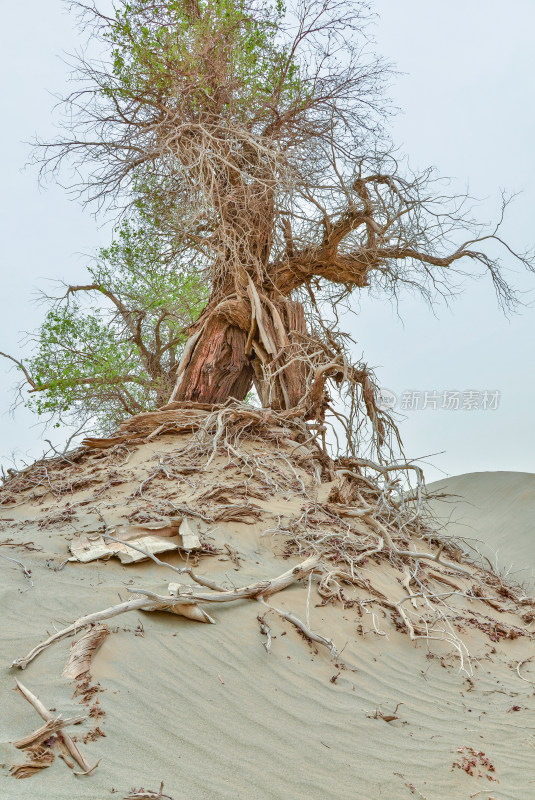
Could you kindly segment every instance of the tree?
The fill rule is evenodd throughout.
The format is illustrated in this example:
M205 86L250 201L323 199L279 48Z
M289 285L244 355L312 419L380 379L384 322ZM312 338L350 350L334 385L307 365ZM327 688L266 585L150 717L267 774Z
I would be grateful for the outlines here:
M101 249L88 269L90 282L84 285L66 285L60 298L45 298L49 306L43 322L36 333L28 335L34 350L25 362L1 353L15 362L25 378L18 392L28 389L27 407L53 419L84 425L89 422L100 433L109 432L128 416L157 407L165 403L175 383L175 376L188 328L201 312L208 299L208 293L198 274L180 264L145 212L132 221L124 221L110 247Z
M40 146L44 168L57 169L68 159L82 178L73 187L89 201L128 209L138 202L154 207L160 229L172 240L176 259L202 270L211 289L210 300L189 331L171 400L215 403L244 398L254 382L263 407L295 409L306 418L322 421L330 399L327 389L346 388L353 414L363 403L381 440L383 422L374 402L372 378L364 366L351 367L343 336L326 319L327 312L361 289L395 297L404 287L430 297L452 293L458 275L488 273L505 308L516 303L514 292L504 279L493 243L531 268L530 257L513 252L499 237L499 226L488 231L474 223L465 209L467 197L445 195L431 170L413 175L396 156L385 134L383 87L389 75L388 65L373 55L365 35L367 4L353 0L297 0L292 7L250 0L119 0L114 15L106 15L95 5L73 3L101 48L98 60L78 60L75 68L83 86L67 98L66 136Z

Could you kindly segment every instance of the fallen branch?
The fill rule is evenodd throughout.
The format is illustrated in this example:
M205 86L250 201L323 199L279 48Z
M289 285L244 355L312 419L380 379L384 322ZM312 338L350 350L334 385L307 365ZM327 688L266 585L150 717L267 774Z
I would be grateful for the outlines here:
M13 557L7 556L1 553L0 552L0 557L4 559L12 562L17 564L22 568L24 576L30 583L31 587L34 585L31 576L31 571L19 560Z
M258 600L268 609L276 613L295 627L309 640L328 648L333 657L339 656L333 642L320 635L315 633L297 617L290 613L272 606L264 601L262 597L259 597Z
M37 656L55 642L74 635L84 628L97 622L108 619L131 610L138 610L148 604L146 600L135 599L137 600L130 600L104 610L87 615L79 619L64 629L60 630L38 645L24 658L21 658L14 661L11 666L23 669Z
M102 533L101 536L112 540L141 553L158 565L160 566L167 567L178 574L188 574L196 583L215 590L222 590L222 588L208 579L196 575L190 567L182 567L180 568L166 562L161 561L158 557L138 545L134 545L130 542L118 539L106 533Z
M28 735L18 740L13 742L14 747L23 750L32 747L39 746L53 735L57 733L64 727L71 725L78 724L84 721L87 717L81 716L64 719L60 715L50 720Z
M192 580L201 585L207 588L212 589L216 591L225 591L224 587L208 579L198 575L194 573L192 569L188 567L179 568L179 572L190 576Z
M72 739L64 730L59 730L58 735L65 745L70 754L83 770L86 775L92 772L98 765L98 763L91 767ZM54 716L34 694L17 680L16 681L17 689L24 698L30 703L45 722L50 722L56 719Z
M266 641L262 644L269 655L271 651L271 643L272 641L271 630L268 624L266 623L265 618L260 615L256 617L260 627L260 633L266 637Z
M210 593L184 594L173 597L167 597L139 589L129 589L130 592L144 594L142 598L135 598L80 618L70 625L54 634L31 650L27 656L14 660L11 666L23 669L37 656L55 642L68 637L93 624L133 610L169 610L179 606L188 606L206 602L227 602L247 598L255 598L260 595L268 596L281 590L309 574L318 565L320 558L316 555L308 558L300 564L276 578L231 591L211 591Z
M166 567L180 574L183 573L181 569L161 560L156 556L143 548L133 544L130 542L119 539L107 533L101 533L102 538L109 539L115 542L130 548L144 555L156 563L157 565Z
M233 590L221 590L208 593L195 593L179 595L175 598L168 598L142 589L128 588L130 593L142 594L156 602L163 602L177 604L188 604L202 602L222 603L247 598L256 598L260 596L268 596L282 590L312 572L321 560L317 554L308 558L300 564L284 573L275 579L263 581ZM185 587L189 592L190 587Z

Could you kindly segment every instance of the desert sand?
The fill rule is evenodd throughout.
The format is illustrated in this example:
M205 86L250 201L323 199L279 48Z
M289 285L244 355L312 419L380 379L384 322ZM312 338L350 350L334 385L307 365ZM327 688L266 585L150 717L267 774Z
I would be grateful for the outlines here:
M21 565L1 559L1 658L2 708L0 797L4 798L48 798L56 800L122 798L141 786L156 792L163 780L165 794L177 800L363 800L417 798L429 800L525 800L535 797L535 662L520 663L535 655L531 636L492 636L496 620L531 633L534 624L465 596L459 603L488 621L487 631L459 625L467 655L462 668L457 650L447 641L411 641L406 632L395 628L382 609L320 605L314 586L296 583L273 597L273 605L298 615L313 631L333 641L339 655L305 640L292 625L270 613L271 652L267 653L257 617L266 611L253 599L209 607L216 624L200 624L168 613L135 611L108 620L111 633L92 659L90 686L98 688L85 706L75 684L61 676L73 639L56 642L22 670L9 666L50 634L81 616L128 599L127 587L142 586L163 594L176 574L149 561L123 565L115 558L87 563L66 562L70 542L81 533L99 530L99 513L111 526L132 517L136 523L162 519L162 502L187 504L193 492L203 489L203 471L183 472L178 482L157 475L138 492L141 483L178 447L176 438L166 436L133 449L126 464L122 453L103 471L95 460L93 477L84 484L51 491L45 479L35 490L22 492L0 511L1 554L21 560L30 575L25 577ZM219 552L196 563L196 572L231 587L275 577L302 560L297 554L282 559L281 521L299 508L299 500L281 492L251 501L259 511L256 521L199 523L204 535ZM477 539L498 554L499 566L535 564L531 509L535 504L535 475L485 473L448 480L448 491L465 494L471 504L463 519ZM97 698L102 714L69 729L90 763L100 762L93 774L77 778L61 759L29 779L15 780L8 769L24 759L11 743L38 727L40 720L32 707L14 690L16 678L64 717L87 713ZM389 572L371 561L367 567L388 595L403 598L405 590ZM215 459L221 485L238 478L223 460ZM158 556L176 566L184 566L184 555L169 553ZM477 763L471 774L462 768L473 757ZM83 742L97 725L103 734ZM447 509L463 511L457 499Z
M440 480L429 485L429 491L450 495L442 500L432 502L432 506L441 523L447 525L448 532L464 539L490 560L503 574L507 574L517 581L527 583L533 590L535 577L535 475L529 473L497 471L466 474Z

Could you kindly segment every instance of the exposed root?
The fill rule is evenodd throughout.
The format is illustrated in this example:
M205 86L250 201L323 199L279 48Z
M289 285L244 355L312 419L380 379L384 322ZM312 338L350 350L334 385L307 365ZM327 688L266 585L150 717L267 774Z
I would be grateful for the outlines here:
M147 611L162 610L180 613L183 606L195 606L199 603L222 603L249 598L266 597L280 591L306 576L318 566L319 560L318 556L311 556L300 564L272 580L267 580L234 590L213 590L208 593L193 592L190 587L182 587L183 591L176 596L165 597L143 589L129 589L130 592L143 595L142 597L124 602L110 608L84 616L65 628L57 632L35 647L26 657L15 660L11 666L23 669L42 652L57 641L71 636L90 625L132 610L142 610Z
M277 608L268 604L260 596L259 600L266 608L275 613L285 620L291 623L307 640L321 645L327 647L333 657L337 657L338 653L332 641L314 632L297 617L295 615Z
M33 587L33 581L31 575L31 571L19 560L10 556L6 556L5 554L0 553L0 557L5 560L10 561L18 565L22 568L23 572L24 578L29 581L31 587Z
M532 660L535 656L532 656L528 658L523 660L517 664L516 671L520 679L535 686L535 682L529 680L523 676L521 674L520 670L522 666Z
M462 669L470 673L469 655L461 637L464 628L476 629L493 641L530 634L524 622L535 617L534 600L473 560L460 541L440 534L426 510L425 485L420 467L404 459L387 462L358 457L333 458L327 451L319 423L309 423L298 410L274 411L231 401L221 406L174 402L156 412L136 416L123 425L115 439L87 442L93 447L66 461L54 459L14 475L4 486L9 508L38 491L67 499L71 511L76 508L72 487L90 479L90 486L123 480L125 443L129 443L128 468L132 470L134 443L150 436L150 456L135 473L139 488L126 499L132 510L126 518L139 524L156 519L174 519L179 515L198 518L201 525L243 524L260 520L266 525L263 534L280 554L307 559L313 555L314 591L322 604L339 604L367 615L372 623L369 634L388 635L375 610L380 607L395 628L416 641L440 641L457 652ZM139 550L155 562L209 590L205 592L175 584L176 594L168 598L137 588L133 592L144 595L81 619L36 647L26 658L13 662L22 668L52 643L100 621L133 609L164 609L206 622L212 621L200 605L267 595L267 582L231 591L193 570L196 556L182 568ZM246 567L246 562L224 539L205 547L203 554L222 553L224 545L235 566ZM154 450L161 436L170 433L182 436L176 446ZM508 613L520 617L518 626L485 616L489 609L499 614ZM285 618L311 640L315 640L309 624ZM271 511L270 498L292 502L286 509ZM106 538L110 529L96 506L89 506L100 514ZM334 650L329 639L316 642Z
M163 780L160 785L159 791L155 791L142 788L137 790L133 789L129 794L124 797L124 800L174 800L171 796L163 793L164 784Z

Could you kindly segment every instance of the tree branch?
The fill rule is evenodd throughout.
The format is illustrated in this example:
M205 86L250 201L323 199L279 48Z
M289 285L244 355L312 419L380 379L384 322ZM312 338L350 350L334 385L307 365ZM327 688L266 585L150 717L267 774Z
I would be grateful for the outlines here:
M27 382L32 388L31 392L39 388L34 380L28 372L22 361L20 361L12 356L0 351L0 356L4 357L10 360L16 364L23 372Z
M70 386L79 386L83 385L94 386L119 385L126 383L134 383L138 385L142 385L149 389L152 385L151 382L139 376L131 374L119 376L91 377L84 377L73 379L69 379L65 382ZM61 383L61 379L37 385L34 381L33 383L34 388L30 389L28 393L32 393L45 391Z

